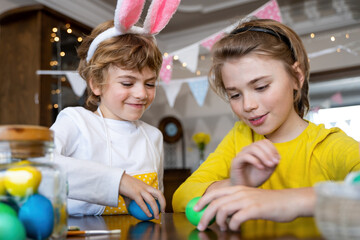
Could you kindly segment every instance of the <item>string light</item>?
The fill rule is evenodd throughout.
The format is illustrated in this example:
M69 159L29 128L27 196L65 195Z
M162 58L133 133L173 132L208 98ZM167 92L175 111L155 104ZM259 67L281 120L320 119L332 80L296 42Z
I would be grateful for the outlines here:
M63 57L65 56L65 52L61 51L63 52L60 52L60 56Z
M66 24L65 25L66 28L70 28L70 24L68 23Z
M311 33L310 36L312 38L316 37L315 36L315 33Z
M61 79L62 82L66 82L66 77L62 76Z
M51 37L54 37L52 38L56 37L56 33L52 32L54 33L51 33Z
M341 52L341 49L339 48L338 47L336 51L339 53Z
M55 37L54 40L56 42L57 42L61 39L59 37Z
M71 34L72 33L72 29L70 28L68 28L67 31L67 33Z
M178 60L180 58L176 55L174 55L173 59L176 60Z
M53 106L56 110L58 108L58 104L54 104Z
M53 30L52 31L55 33L59 30L55 27L51 29Z
M334 41L336 40L335 37L336 36L331 36L330 40L331 38L331 41L335 42Z
M200 58L201 60L205 60L205 56L203 55L201 55Z
M169 56L168 55L168 53L166 52L162 55L165 57Z
M82 40L82 37L78 37L77 40L78 42L82 42L83 38Z
M170 65L166 65L166 69L169 70L171 69L171 66Z
M182 64L183 67L186 67L187 65L186 61L185 63L184 61Z
M47 107L48 109L49 110L50 110L54 107L50 104L49 103Z
M201 75L201 71L199 70L197 70L196 73L197 76Z
M346 39L349 39L349 34L348 33L345 35Z

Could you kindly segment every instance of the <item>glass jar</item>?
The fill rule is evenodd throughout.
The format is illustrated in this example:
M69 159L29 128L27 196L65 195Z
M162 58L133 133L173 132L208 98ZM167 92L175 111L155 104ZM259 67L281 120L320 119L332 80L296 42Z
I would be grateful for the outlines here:
M64 175L58 166L53 163L53 132L45 127L26 125L0 125L0 235L0 239L24 239L28 238L35 239L65 239L67 230L66 193L66 180Z

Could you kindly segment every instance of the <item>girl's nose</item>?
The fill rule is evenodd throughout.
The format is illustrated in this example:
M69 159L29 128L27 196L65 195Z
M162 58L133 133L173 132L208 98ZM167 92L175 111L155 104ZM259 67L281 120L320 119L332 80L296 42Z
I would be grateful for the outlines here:
M243 94L243 105L244 111L247 111L248 112L253 110L257 108L258 106L257 102L255 97L250 94Z

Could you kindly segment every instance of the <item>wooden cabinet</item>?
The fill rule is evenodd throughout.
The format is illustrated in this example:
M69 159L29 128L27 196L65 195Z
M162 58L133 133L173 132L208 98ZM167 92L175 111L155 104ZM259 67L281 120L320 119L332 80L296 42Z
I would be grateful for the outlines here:
M41 75L36 74L36 70L59 70L59 65L51 66L49 62L54 61L54 43L51 39L51 35L54 27L61 28L70 23L73 32L80 35L87 34L91 31L91 28L83 25L56 12L41 5L36 5L16 9L6 12L0 16L0 120L0 124L33 124L37 125L50 126L56 116L52 107L51 92L53 85L58 83L58 79L51 76Z

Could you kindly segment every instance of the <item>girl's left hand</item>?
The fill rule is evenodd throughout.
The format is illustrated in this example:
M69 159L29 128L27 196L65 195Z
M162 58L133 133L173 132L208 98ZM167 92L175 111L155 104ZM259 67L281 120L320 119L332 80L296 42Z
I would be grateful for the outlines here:
M302 216L313 216L315 200L315 194L312 188L285 189L283 190L267 190L243 186L233 186L214 190L207 193L201 198L194 208L197 212L209 203L197 228L201 231L205 230L211 220L216 216L216 221L222 231L228 228L232 230L238 230L241 224L247 220L258 219L270 220L280 222L287 222Z

